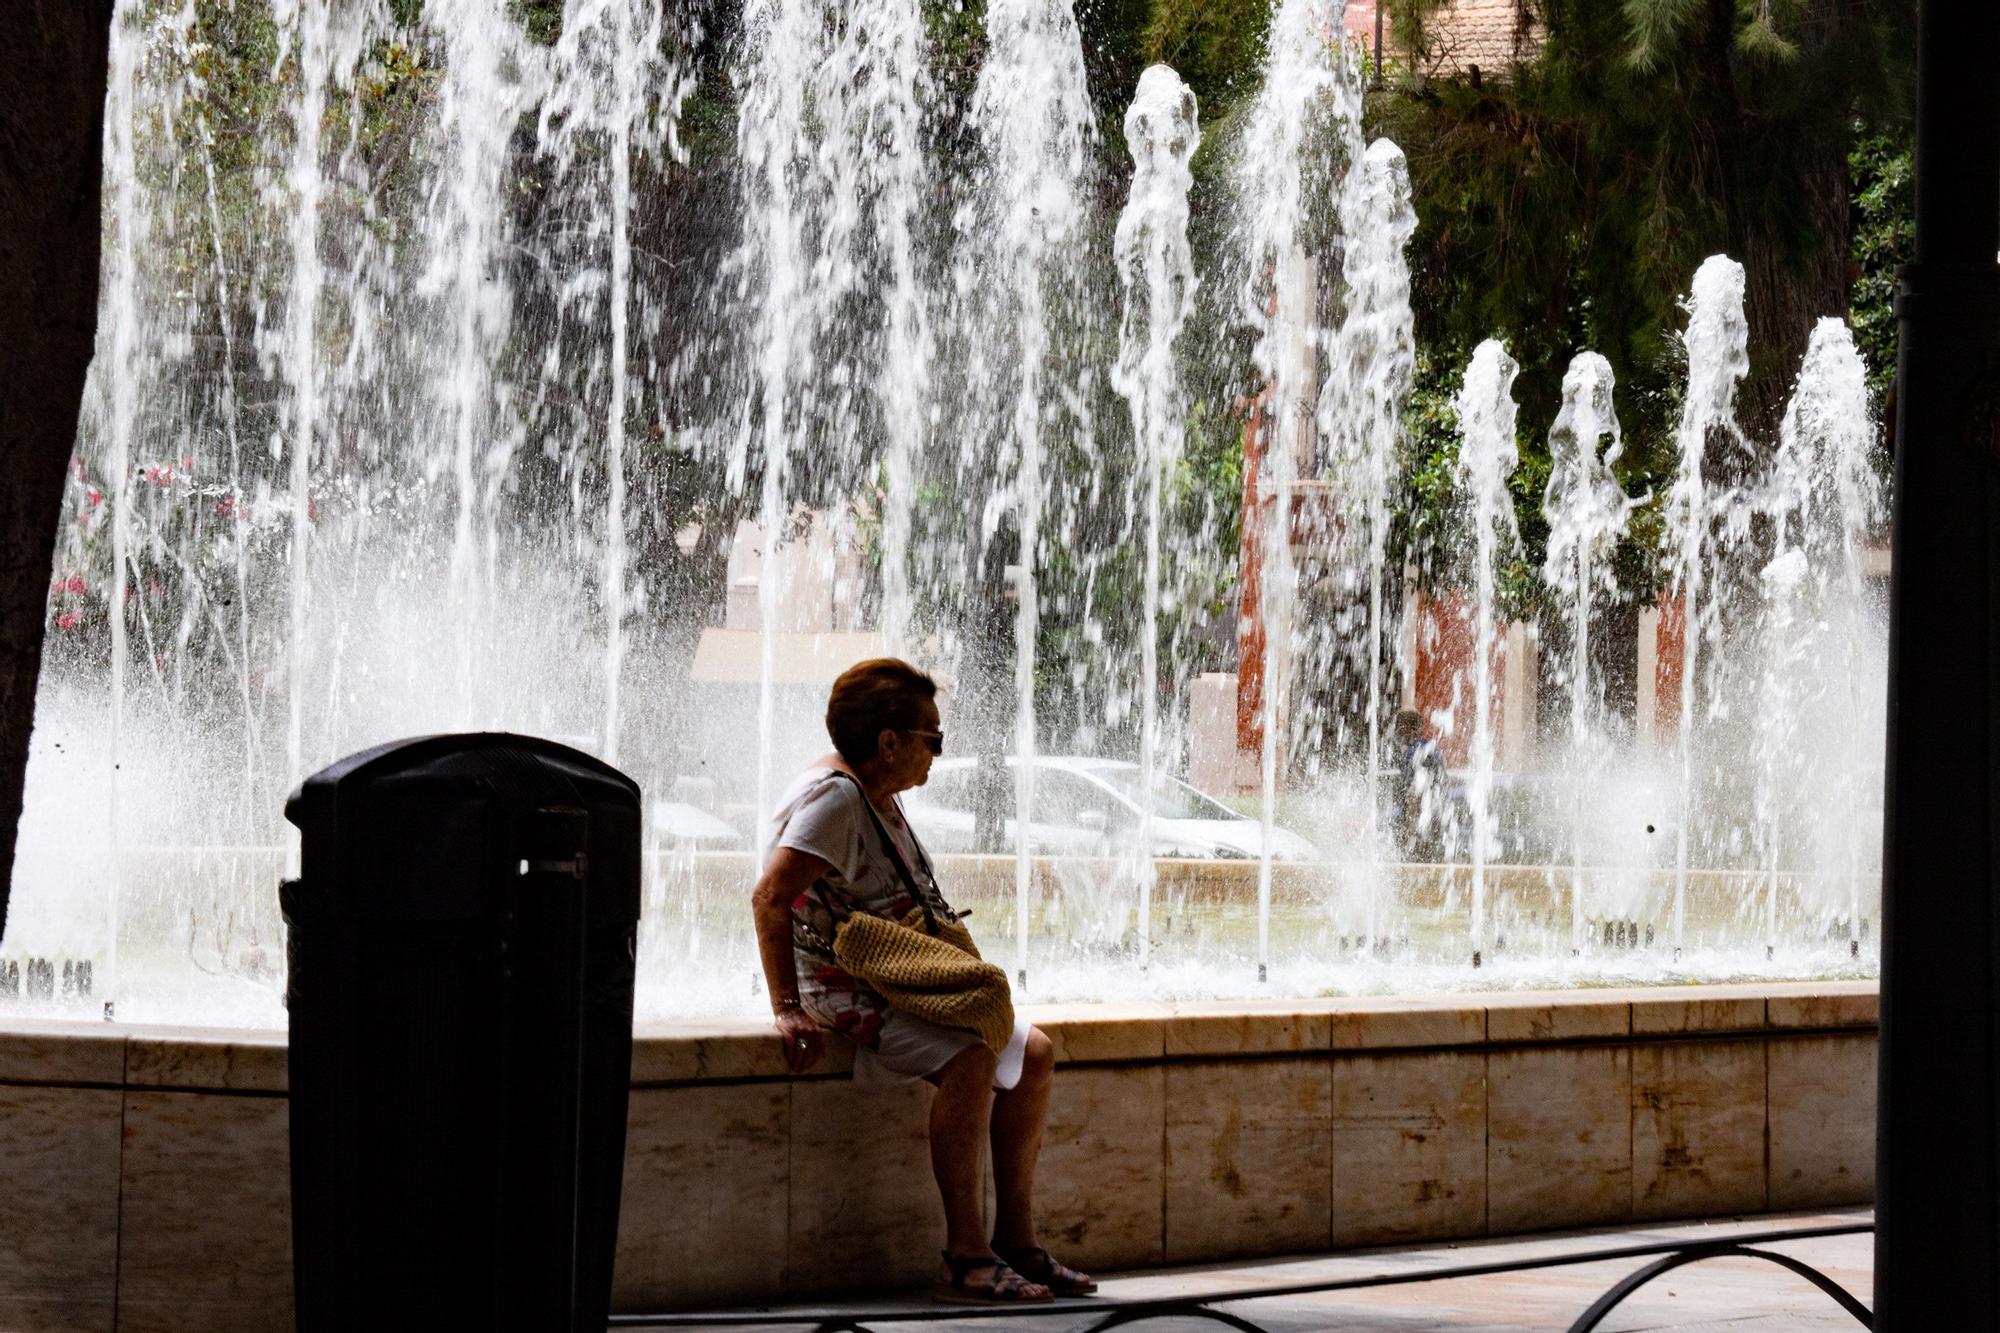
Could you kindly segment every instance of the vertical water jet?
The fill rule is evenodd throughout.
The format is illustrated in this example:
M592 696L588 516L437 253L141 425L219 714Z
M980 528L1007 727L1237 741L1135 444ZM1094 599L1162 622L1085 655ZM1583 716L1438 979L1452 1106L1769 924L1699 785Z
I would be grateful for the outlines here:
M1136 854L1138 869L1138 956L1143 963L1150 949L1150 905L1155 876L1153 822L1159 762L1159 620L1163 481L1181 447L1186 415L1174 344L1193 306L1195 275L1188 230L1192 159L1200 140L1196 98L1170 67L1155 64L1144 71L1125 119L1125 133L1135 168L1130 193L1118 223L1114 249L1125 298L1114 387L1126 398L1144 477L1145 531L1141 641L1140 818Z
M1718 597L1710 596L1715 566L1740 539L1740 487L1724 468L1740 467L1751 451L1733 412L1736 387L1748 371L1748 329L1744 311L1745 279L1741 264L1719 254L1706 259L1696 273L1685 308L1689 318L1682 337L1688 382L1676 431L1679 461L1667 502L1665 530L1674 591L1681 596L1682 649L1677 744L1679 779L1671 937L1675 950L1683 948L1691 830L1695 812L1696 700L1703 646L1719 644L1721 620ZM1722 673L1712 661L1709 674L1719 680Z
M1359 83L1341 41L1343 0L1281 0L1271 16L1262 88L1247 117L1234 181L1243 262L1242 315L1258 335L1251 355L1268 393L1270 433L1261 446L1257 496L1262 554L1258 613L1263 625L1260 768L1263 849L1259 859L1256 961L1260 979L1268 974L1272 855L1278 776L1284 744L1292 642L1298 636L1291 615L1296 578L1292 557L1295 482L1313 450L1312 421L1327 327L1320 305L1317 263L1341 234L1340 185L1362 154Z
M1384 601L1390 512L1398 477L1397 453L1402 411L1415 374L1415 335L1406 247L1417 226L1404 154L1393 142L1378 138L1364 152L1359 170L1350 173L1343 206L1346 237L1341 271L1348 295L1346 315L1335 338L1329 376L1319 398L1317 425L1328 446L1334 475L1347 483L1340 488L1344 574L1348 583L1366 582L1365 745L1366 853L1370 862L1364 933L1367 953L1376 947L1384 849L1380 823L1383 780L1383 664L1391 633ZM1356 529L1366 534L1364 544L1351 544L1346 535ZM1357 549L1360 568L1345 553Z
M1570 880L1572 952L1580 952L1584 939L1586 794L1606 759L1601 723L1602 690L1591 669L1591 627L1597 613L1617 591L1609 560L1625 531L1635 502L1626 496L1610 469L1623 452L1623 440L1613 401L1614 375L1609 362L1595 352L1582 352L1572 359L1562 382L1562 403L1548 438L1551 469L1542 504L1550 528L1542 574L1568 627L1570 654L1564 673L1570 697Z
M1076 292L1083 255L1084 183L1095 127L1084 75L1081 43L1070 0L995 0L987 9L988 54L968 111L986 176L959 220L965 247L959 258L959 318L974 317L1010 354L1010 368L994 382L983 430L1003 442L1008 492L989 508L987 523L1009 514L1018 543L1014 569L1015 934L1017 975L1025 981L1033 850L1029 836L1039 741L1035 695L1045 488L1044 433L1069 385L1052 359L1052 321ZM984 268L992 290L966 298L983 284L972 273Z
M1493 682L1499 571L1518 549L1519 537L1508 481L1519 462L1515 433L1516 407L1511 391L1520 367L1499 342L1489 339L1477 346L1455 403L1461 440L1453 478L1472 526L1475 591L1474 657L1471 666L1474 718L1468 798L1470 807L1472 875L1470 931L1475 963L1488 951L1486 869L1492 852L1490 803L1494 766L1495 691Z

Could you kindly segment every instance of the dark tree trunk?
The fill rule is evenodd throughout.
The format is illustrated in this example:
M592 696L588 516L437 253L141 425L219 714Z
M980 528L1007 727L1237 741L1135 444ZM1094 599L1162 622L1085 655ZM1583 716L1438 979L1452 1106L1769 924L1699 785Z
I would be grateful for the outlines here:
M0 293L0 465L7 479L0 487L0 935L4 931L34 709L58 511L95 335L100 249L100 176L112 0L11 0L0 20Z

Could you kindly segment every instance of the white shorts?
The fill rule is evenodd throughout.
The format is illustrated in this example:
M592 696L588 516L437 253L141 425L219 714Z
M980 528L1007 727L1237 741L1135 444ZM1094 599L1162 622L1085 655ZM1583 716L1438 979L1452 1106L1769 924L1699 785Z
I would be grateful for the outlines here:
M875 1051L856 1048L853 1069L854 1082L865 1087L901 1084L935 1074L965 1049L982 1044L979 1036L969 1030L938 1025L896 1009L886 1019ZM1016 1087L1022 1075L1026 1042L1032 1027L1027 1020L1017 1017L1012 1035L999 1057L994 1080L995 1089L1005 1091Z

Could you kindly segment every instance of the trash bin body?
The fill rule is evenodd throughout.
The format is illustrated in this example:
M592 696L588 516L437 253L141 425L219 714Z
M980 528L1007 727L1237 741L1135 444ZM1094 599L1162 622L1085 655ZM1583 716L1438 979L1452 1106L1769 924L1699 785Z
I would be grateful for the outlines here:
M287 935L294 1262L300 1333L388 1329L601 1330L606 1326L624 1150L640 864L640 797L635 783L593 757L535 738L483 733L402 741L350 757L305 780L286 808L302 835L301 877L281 888Z

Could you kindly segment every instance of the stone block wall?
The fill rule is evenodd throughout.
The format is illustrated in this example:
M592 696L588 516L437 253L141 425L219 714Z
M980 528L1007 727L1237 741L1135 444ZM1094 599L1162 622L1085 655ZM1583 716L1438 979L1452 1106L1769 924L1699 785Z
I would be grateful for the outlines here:
M1658 1219L1751 1213L1869 1202L1873 1185L1876 994L1872 982L1029 1010L1054 1039L1060 1061L1038 1192L1046 1242L1077 1264L1102 1270ZM283 1330L291 1328L288 1131L283 1034L13 1022L0 1035L0 1329ZM615 1307L635 1311L793 1298L929 1282L943 1234L925 1139L926 1086L873 1093L853 1086L841 1053L805 1077L789 1076L771 1030L756 1022L642 1026L635 1048Z

